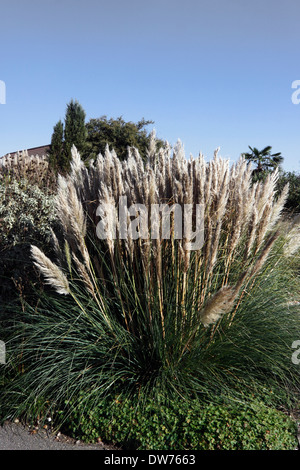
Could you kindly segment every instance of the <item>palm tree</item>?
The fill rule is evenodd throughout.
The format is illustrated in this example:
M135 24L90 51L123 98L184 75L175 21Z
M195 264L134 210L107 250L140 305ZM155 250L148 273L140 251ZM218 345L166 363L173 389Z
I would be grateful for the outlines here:
M284 159L281 154L281 152L275 153L271 153L272 148L271 146L267 146L261 150L248 146L251 152L242 154L246 159L256 164L256 168L252 172L254 182L255 181L264 179L269 172L280 166Z

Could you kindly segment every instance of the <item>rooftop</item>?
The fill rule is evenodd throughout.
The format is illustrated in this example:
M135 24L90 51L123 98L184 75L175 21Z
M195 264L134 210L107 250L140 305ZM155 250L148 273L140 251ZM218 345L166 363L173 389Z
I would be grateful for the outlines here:
M50 145L43 145L45 146L34 147L26 150L28 156L45 156L50 147ZM19 153L19 154L26 149L23 149L24 150L20 150L8 153L9 154L4 155L4 157L7 157L9 155L13 156Z

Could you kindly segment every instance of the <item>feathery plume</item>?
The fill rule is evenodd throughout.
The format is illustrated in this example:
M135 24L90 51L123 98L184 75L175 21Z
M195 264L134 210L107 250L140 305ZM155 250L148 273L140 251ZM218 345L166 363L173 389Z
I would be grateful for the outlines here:
M53 263L37 246L31 245L31 253L34 260L34 263L40 271L44 276L47 283L53 287L59 294L64 294L66 295L70 293L69 285L68 281L66 277L60 268Z
M200 312L200 321L205 328L215 323L225 314L230 312L234 304L235 296L236 295L235 291L232 287L228 286L224 286L213 295L206 303L204 307Z

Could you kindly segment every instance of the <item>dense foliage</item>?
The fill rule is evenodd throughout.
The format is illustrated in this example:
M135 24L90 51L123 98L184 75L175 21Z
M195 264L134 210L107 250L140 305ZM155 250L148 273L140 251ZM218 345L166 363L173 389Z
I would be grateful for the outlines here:
M143 158L146 159L146 152L149 146L150 140L150 134L146 131L146 127L150 124L153 124L153 121L147 121L143 119L136 123L123 121L122 117L108 119L105 115L97 119L91 119L86 125L87 131L88 133L86 150L82 157L89 159L95 159L98 155L100 153L104 154L107 144L111 150L114 149L121 160L128 158L128 147L135 147ZM162 146L163 142L157 139L157 148Z
M61 120L54 126L49 153L49 158L50 166L57 171L64 173L70 169L71 155L71 148L74 145L80 153L83 159L87 163L91 160L96 159L100 153L104 154L107 146L111 149L116 151L121 161L128 157L128 149L135 147L139 152L143 159L146 159L147 150L150 143L151 133L147 132L147 127L154 121L142 119L136 123L130 121L126 122L121 116L115 119L102 116L99 118L93 118L85 123L85 112L81 105L76 101L71 100L67 105L64 123ZM156 145L157 149L163 146L163 141L156 138Z
M296 424L282 413L270 408L255 399L249 404L237 404L233 405L213 404L204 405L198 402L188 402L181 399L171 401L162 399L156 402L151 401L123 400L116 397L115 400L105 400L92 410L87 411L84 406L71 404L68 418L64 425L65 430L80 439L89 442L107 441L119 445L124 449L153 450L266 450L293 450L297 447L296 430ZM185 463L188 463L188 456Z

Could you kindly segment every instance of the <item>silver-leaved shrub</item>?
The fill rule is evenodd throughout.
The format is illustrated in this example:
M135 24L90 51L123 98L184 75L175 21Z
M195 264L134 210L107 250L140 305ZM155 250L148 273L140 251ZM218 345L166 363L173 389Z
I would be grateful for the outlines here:
M13 180L10 182L1 182L0 187L0 242L3 249L6 246L13 246L19 243L30 242L34 241L42 243L48 243L51 235L51 228L56 220L55 211L54 196L40 189L37 185L33 185L25 179Z

